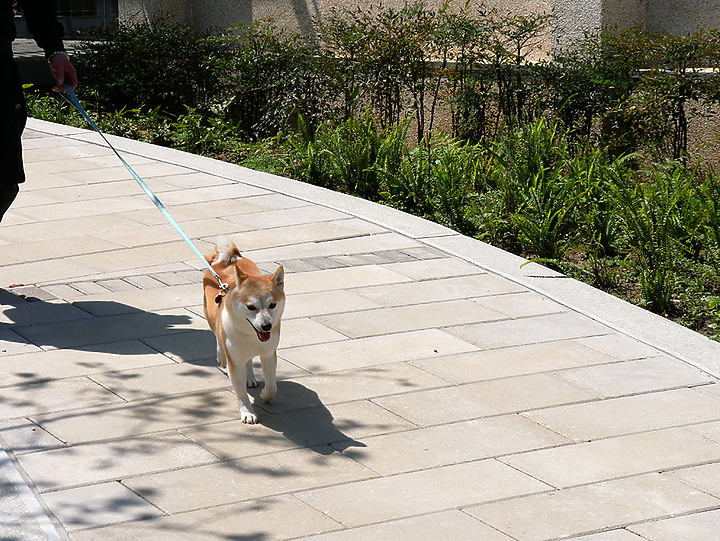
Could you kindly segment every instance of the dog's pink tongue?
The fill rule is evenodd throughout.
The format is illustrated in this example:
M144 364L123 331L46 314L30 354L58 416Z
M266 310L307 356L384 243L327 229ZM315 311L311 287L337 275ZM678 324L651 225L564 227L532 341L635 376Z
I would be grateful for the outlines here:
M267 332L258 332L258 337L262 342L266 342L270 339L271 335L271 333Z

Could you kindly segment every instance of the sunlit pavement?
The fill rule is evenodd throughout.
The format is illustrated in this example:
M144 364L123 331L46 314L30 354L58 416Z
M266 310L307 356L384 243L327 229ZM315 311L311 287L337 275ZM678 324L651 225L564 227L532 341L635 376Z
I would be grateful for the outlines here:
M179 152L114 137L113 142L204 253L220 234L227 235L266 272L284 264L288 299L281 340L278 396L265 405L253 389L260 425L242 425L228 378L216 368L214 339L202 316L202 264L95 133L31 119L24 138L27 182L0 228L0 439L7 455L0 455L0 539L246 539L422 539L535 540L573 538L597 541L720 539L720 344L554 272L439 226L385 207L290 180Z

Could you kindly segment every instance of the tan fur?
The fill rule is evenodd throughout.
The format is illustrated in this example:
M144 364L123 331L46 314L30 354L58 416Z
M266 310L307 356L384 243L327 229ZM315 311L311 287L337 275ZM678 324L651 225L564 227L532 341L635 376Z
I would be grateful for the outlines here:
M260 397L266 402L272 399L276 392L276 380L277 350L280 334L280 320L285 303L284 284L284 270L280 265L273 275L263 275L253 261L242 257L236 246L225 239L220 237L213 253L206 257L213 269L229 287L227 294L223 294L216 278L207 270L203 279L205 317L217 340L217 356L220 366L227 369L237 397L242 421L251 424L258 422L248 398L246 387L257 387L252 363L253 357L260 356L265 385ZM219 294L223 295L219 304L215 301Z

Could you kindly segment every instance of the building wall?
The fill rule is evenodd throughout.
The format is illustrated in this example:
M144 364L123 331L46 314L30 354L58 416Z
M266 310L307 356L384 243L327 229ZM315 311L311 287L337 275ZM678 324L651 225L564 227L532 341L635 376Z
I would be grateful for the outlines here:
M649 30L661 30L676 34L690 33L701 28L720 27L720 0L484 0L471 0L475 6L484 5L506 13L552 12L557 16L552 35L547 42L549 47L561 46L586 31L605 26L641 26ZM333 8L350 8L358 4L358 0L119 0L119 18L121 22L132 22L151 19L163 15L175 21L203 28L226 28L238 23L248 24L257 20L271 19L279 26L309 34L313 28L313 21L320 20ZM383 7L399 8L405 4L405 0L382 0ZM443 0L427 0L427 6L439 8ZM450 0L451 7L459 8L465 4L465 0Z
M645 28L649 30L660 30L679 35L691 33L703 28L720 28L720 0L645 0Z
M192 7L193 0L118 0L118 19L121 24L131 24L150 21L159 17L167 17L169 20L183 24L192 24Z

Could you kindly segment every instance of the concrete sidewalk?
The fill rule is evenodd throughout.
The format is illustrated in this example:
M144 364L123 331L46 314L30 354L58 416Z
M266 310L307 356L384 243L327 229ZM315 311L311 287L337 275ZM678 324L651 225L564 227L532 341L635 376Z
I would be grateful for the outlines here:
M424 220L348 196L212 160L118 138L110 138L204 252L209 250L218 234L228 235L266 272L284 264L288 299L281 342L278 393L275 402L257 405L260 425L242 425L228 379L215 367L214 339L202 317L201 264L95 133L31 120L24 140L28 181L0 228L0 437L8 457L0 471L0 539L145 540L408 539L537 540L568 538L590 541L709 540L720 536L720 344L558 274Z

